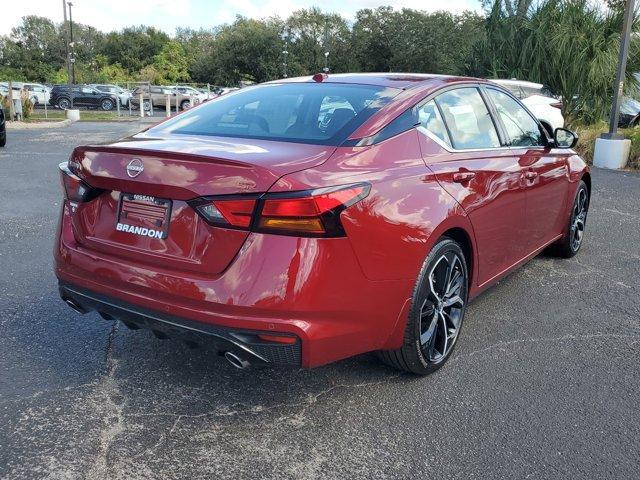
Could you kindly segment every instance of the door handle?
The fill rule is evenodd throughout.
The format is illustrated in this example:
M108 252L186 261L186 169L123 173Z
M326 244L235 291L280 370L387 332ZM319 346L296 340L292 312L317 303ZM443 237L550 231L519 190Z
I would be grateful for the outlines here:
M473 172L466 171L464 172L455 172L453 175L453 181L457 183L464 183L469 181L475 178L476 174Z
M526 179L532 181L536 178L538 177L538 173L534 171L526 171L524 175Z

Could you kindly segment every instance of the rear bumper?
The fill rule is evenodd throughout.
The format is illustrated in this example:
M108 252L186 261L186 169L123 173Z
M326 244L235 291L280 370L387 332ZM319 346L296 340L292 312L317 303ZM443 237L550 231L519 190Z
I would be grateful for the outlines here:
M79 244L74 235L68 206L66 201L63 206L55 250L55 272L61 284L88 304L103 301L96 310L108 313L105 309L124 305L127 312L117 311L116 319L131 311L148 323L149 318L182 325L195 333L246 331L275 335L292 335L299 339L299 359L296 364L308 368L318 366L372 350L398 348L401 343L413 280L372 281L364 275L348 239L301 238L251 233L234 260L221 274L209 275L180 270L96 251ZM276 363L266 357L267 363ZM228 335L216 335L228 339Z
M279 344L260 340L257 335L264 332L226 328L187 320L166 313L162 313L138 306L66 283L59 282L60 297L77 311L84 314L94 310L107 320L119 320L131 329L150 329L158 338L170 338L183 340L189 344L201 344L205 342L215 347L220 353L231 352L254 365L263 365L267 364L301 366L301 341L293 335L287 335L296 343L288 344Z

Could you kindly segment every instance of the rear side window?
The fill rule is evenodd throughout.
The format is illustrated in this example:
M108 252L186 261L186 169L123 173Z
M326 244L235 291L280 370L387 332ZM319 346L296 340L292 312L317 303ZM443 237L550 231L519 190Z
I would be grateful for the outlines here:
M495 126L486 105L477 88L473 87L466 87L448 91L436 97L436 102L442 113L450 134L453 147L457 149L471 149L496 148L501 146Z
M422 126L427 130L449 146L451 145L447 129L439 110L434 100L431 100L420 108L418 111L418 118L421 126Z
M510 145L519 147L528 146L541 146L545 144L538 124L522 106L512 98L503 92L490 88L486 90L493 102L506 131Z
M242 90L218 98L151 129L168 133L238 137L328 145L340 145L358 126L399 93L398 89L367 85L328 83L315 83L290 83L263 85Z

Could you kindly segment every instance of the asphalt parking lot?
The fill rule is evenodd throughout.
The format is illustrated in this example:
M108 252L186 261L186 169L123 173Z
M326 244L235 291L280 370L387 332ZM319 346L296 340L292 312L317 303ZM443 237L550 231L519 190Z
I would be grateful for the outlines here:
M584 248L571 261L540 256L476 299L468 310L464 329L451 361L427 379L401 375L366 355L313 370L248 369L239 372L206 349L195 349L99 319L96 314L79 316L60 301L52 268L52 247L61 196L56 167L78 143L111 140L136 129L135 124L82 123L61 129L9 131L8 147L0 150L0 392L0 478L8 479L363 478L448 478L640 479L640 174L593 170L594 189Z

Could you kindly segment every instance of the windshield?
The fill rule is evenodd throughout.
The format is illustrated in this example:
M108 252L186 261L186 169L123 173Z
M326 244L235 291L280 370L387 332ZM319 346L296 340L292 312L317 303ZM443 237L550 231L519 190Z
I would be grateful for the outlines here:
M399 93L398 89L367 85L319 83L286 83L264 85L248 88L216 99L153 128L149 132L238 137L328 145L340 145L358 126Z

